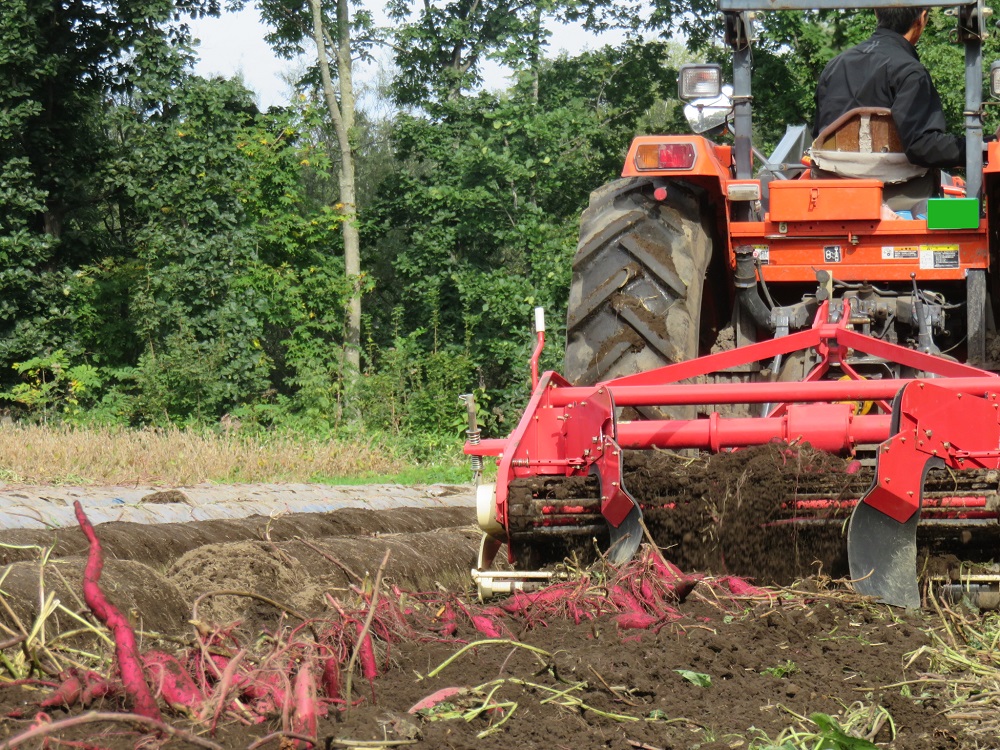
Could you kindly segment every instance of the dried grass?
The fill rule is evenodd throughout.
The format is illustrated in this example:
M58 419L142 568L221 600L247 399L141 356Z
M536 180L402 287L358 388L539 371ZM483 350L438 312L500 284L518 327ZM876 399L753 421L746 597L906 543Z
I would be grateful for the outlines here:
M118 428L81 428L9 425L0 427L0 482L19 484L66 484L124 485L143 484L188 485L204 482L308 482L319 478L345 478L397 473L405 467L407 462L386 448L363 438L336 441L282 434L265 435L201 432L176 429L134 430Z

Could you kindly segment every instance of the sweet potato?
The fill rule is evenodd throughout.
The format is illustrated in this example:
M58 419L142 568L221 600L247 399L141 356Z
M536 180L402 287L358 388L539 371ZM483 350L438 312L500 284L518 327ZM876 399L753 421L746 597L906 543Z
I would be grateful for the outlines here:
M116 660L126 693L131 700L135 713L156 721L161 721L159 708L148 687L138 653L134 631L126 617L106 597L99 584L104 562L102 548L97 536L79 501L74 501L75 516L90 545L83 581L84 600L93 613L111 632L114 637Z
M66 676L56 689L44 699L37 704L42 708L59 707L64 707L68 708L78 704L83 690L83 683L73 670L70 672L64 673Z
M318 726L318 709L317 688L313 669L314 665L312 659L306 659L301 664L293 686L294 706L291 721L291 731L311 737L316 737ZM310 748L314 747L315 743L295 741L293 746Z
M338 659L334 657L326 658L322 678L322 682L325 694L327 699L337 702L342 701L341 688L340 665Z
M375 679L378 675L377 664L372 640L370 632L366 632L359 645L359 653L358 655L361 666L363 676L370 681ZM362 628L362 624L358 623L357 629L360 636Z
M205 698L192 679L175 657L164 652L152 650L143 654L142 659L150 680L156 691L172 709L190 714L201 709Z
M721 578L720 582L725 584L734 595L739 596L754 596L767 595L769 591L754 586L750 584L744 579L733 576Z
M653 615L642 612L626 612L615 616L615 620L619 628L623 630L632 629L648 629L657 623L659 618Z
M459 687L446 687L438 690L422 699L408 709L407 713L415 715L418 711L431 708L453 697L466 693L469 688Z
M493 620L486 616L480 615L473 615L471 618L473 624L477 631L489 638L501 638L502 636L499 630Z

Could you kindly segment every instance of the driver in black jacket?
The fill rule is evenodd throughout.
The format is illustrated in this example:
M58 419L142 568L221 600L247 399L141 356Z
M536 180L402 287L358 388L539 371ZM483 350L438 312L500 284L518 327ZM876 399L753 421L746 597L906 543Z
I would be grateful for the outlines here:
M814 138L825 127L850 110L859 107L884 107L890 109L907 158L914 165L931 168L965 166L966 143L964 138L947 133L940 98L927 70L919 60L914 48L928 21L928 10L924 8L876 8L877 29L868 40L840 54L828 63L821 76L816 91L816 120L813 130Z

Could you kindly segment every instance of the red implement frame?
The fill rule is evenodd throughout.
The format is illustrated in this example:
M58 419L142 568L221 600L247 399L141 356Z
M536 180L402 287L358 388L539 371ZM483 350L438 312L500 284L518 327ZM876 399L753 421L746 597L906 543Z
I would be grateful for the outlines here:
M508 438L466 445L465 453L500 457L496 489L496 519L508 528L507 489L512 479L536 476L585 476L598 473L601 483L601 512L611 527L617 528L637 506L621 483L621 449L695 449L717 451L779 441L804 441L819 449L852 455L857 445L880 445L875 483L862 502L900 524L913 517L920 507L923 478L929 465L946 465L954 470L1000 467L1000 378L994 373L866 336L851 329L849 300L836 309L822 302L810 329L728 351L585 387L575 387L551 371L541 377L519 425ZM682 382L804 350L817 352L820 361L802 382L714 383ZM701 419L616 422L616 407L730 404L738 403L774 404L766 418L726 418L713 411ZM870 355L923 373L920 379L865 379L848 364L849 352ZM855 415L857 402L874 401L876 414ZM833 369L841 380L822 380Z

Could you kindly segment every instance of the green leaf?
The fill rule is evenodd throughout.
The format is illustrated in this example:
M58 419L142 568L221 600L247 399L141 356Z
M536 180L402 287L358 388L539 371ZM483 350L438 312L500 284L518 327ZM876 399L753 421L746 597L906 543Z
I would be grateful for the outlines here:
M450 702L443 702L434 706L427 708L418 710L417 714L421 717L429 721L440 721L455 720L463 717L463 711L457 708L455 704Z
M682 676L686 680L697 686L706 688L711 686L711 676L707 674L695 672L690 670L676 669L674 671Z
M820 734L823 740L818 750L878 750L876 745L864 739L851 736L846 733L834 717L822 713L812 713L809 718L821 729Z
M797 665L792 660L787 660L782 664L761 670L761 674L766 674L779 679L783 678L798 671Z

